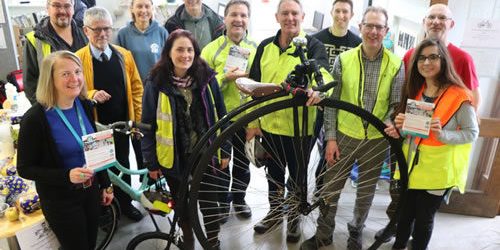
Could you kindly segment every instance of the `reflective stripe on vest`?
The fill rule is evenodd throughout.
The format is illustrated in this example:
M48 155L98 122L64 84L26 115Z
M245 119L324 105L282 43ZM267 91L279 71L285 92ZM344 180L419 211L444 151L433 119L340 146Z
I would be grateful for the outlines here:
M470 152L472 145L471 143L461 144L444 144L437 139L435 135L431 132L429 137L424 139L418 137L413 141L416 145L418 154L417 159L415 153L410 154L408 167L410 172L409 181L409 188L414 189L425 189L429 190L438 189L444 189L454 187L458 187L461 193L464 193L467 177ZM456 113L464 102L470 102L473 98L463 89L456 86L449 86L435 101L436 106L433 117L439 117L441 122L441 126L445 127L448 122ZM403 151L408 159L408 143L403 144ZM423 88L415 99L421 100Z
M361 53L361 44L360 46L340 54L340 60L342 67L342 86L340 99L363 108L364 84L365 84L363 59ZM371 113L382 120L386 117L389 110L390 98L392 82L396 76L401 66L401 60L386 49L384 49L382 59L380 74L378 78L378 88L376 101L373 109ZM338 110L338 130L347 135L353 138L360 139L374 139L384 137L374 127L370 125L365 129L362 119L342 110Z
M173 167L174 159L174 138L172 109L170 103L169 99L167 95L159 91L159 98L157 106L156 115L157 130L156 131L156 152L159 164L163 167L170 169Z
M42 59L51 53L51 49L49 44L39 39L34 36L34 31L27 33L26 36L27 40L32 44L35 49L37 53L37 59L39 67L41 67Z

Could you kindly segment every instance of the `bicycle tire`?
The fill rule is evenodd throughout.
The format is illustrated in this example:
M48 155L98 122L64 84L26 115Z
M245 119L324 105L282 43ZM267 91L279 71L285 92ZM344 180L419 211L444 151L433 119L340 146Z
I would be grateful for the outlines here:
M126 248L128 250L145 250L164 249L168 249L166 248L171 237L170 238L169 234L158 231L153 232L148 232L140 234L133 238L128 244ZM183 249L181 243L171 242L170 249Z
M231 139L236 131L244 127L250 122L262 116L272 114L270 113L285 109L304 106L305 102L305 98L293 98L272 103L251 112L243 116L223 131L204 151L199 157L198 161L195 167L189 195L189 199L190 203L189 208L194 231L200 243L204 248L209 249L210 245L208 238L205 232L205 226L200 211L199 202L215 202L210 200L200 200L200 185L207 185L204 180L207 176L207 170L222 145ZM382 132L386 125L370 113L355 105L341 101L326 99L317 105L330 107L346 111L371 125L384 135L384 143L390 144L391 152L398 164L401 176L400 184L401 190L405 190L407 181L408 180L405 159L399 141L389 137ZM262 204L252 206L252 211L257 208L261 208ZM254 224L255 220L245 224L248 230L248 224ZM307 198L311 195L311 191L307 190ZM230 210L230 205L228 201L226 210ZM244 246L232 246L230 248L241 248ZM378 227L382 228L385 224L379 223ZM226 240L221 239L223 247ZM246 244L248 248L253 248L256 246L250 246ZM207 184L216 186L218 184L209 183ZM215 209L215 207L211 207L206 210ZM262 207L263 210L270 209L266 207ZM225 230L229 232L237 231L235 230ZM307 163L309 165L309 160L307 157ZM234 238L234 235L228 238ZM231 228L231 225L226 226ZM298 204L291 204L294 206Z
M99 218L98 232L97 236L96 247L97 250L103 250L108 246L112 239L114 235L117 228L119 216L119 210L117 202L113 202L108 206L101 206L101 215Z

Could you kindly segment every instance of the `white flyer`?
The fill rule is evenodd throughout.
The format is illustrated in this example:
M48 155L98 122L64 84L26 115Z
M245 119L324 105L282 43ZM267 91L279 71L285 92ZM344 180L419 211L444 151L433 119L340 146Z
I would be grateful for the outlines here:
M110 130L106 130L82 136L82 139L84 147L84 154L86 162L86 167L92 169L96 172L107 168L113 165L116 161L115 149L113 135L113 130L109 129Z
M235 45L234 45L230 48L228 56L226 60L226 64L224 68L224 72L226 72L232 68L237 68L242 71L247 71L248 63L248 59L251 53L249 49L245 48Z
M16 236L21 250L46 250L59 249L60 245L54 233L50 228L48 223L46 220L42 220L42 221L31 226L16 232Z
M429 135L432 117L434 110L435 104L427 102L419 101L411 99L408 99L405 114L405 118L402 129L404 134L408 134L419 137L423 138L427 138Z

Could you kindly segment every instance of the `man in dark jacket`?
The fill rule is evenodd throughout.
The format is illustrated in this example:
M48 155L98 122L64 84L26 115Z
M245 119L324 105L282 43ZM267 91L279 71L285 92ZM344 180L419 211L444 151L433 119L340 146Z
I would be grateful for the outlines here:
M200 47L203 48L209 43L218 37L223 34L224 26L222 19L219 15L206 5L202 3L202 0L184 0L184 4L178 7L174 15L167 20L165 24L166 29L170 33L177 29L186 29L193 33Z
M26 34L27 41L24 46L23 53L23 81L27 98L33 103L35 102L35 95L39 73L39 65L44 57L52 52L60 50L68 50L74 52L83 47L87 44L87 39L80 27L79 28L73 19L74 9L74 0L47 0L47 10L48 16L42 19L35 27L33 31Z

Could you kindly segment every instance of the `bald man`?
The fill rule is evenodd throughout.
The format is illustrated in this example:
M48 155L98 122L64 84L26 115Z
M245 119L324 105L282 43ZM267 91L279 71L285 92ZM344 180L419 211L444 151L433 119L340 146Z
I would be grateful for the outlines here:
M450 54L454 62L454 67L464 83L472 92L474 99L473 104L477 111L480 102L479 83L476 73L475 65L471 56L465 51L457 47L447 40L449 31L452 30L455 24L452 13L448 6L443 4L435 4L428 8L426 17L423 20L423 26L426 37L441 40L445 45L446 43ZM410 58L414 50L412 47L404 56L403 60L407 70Z

